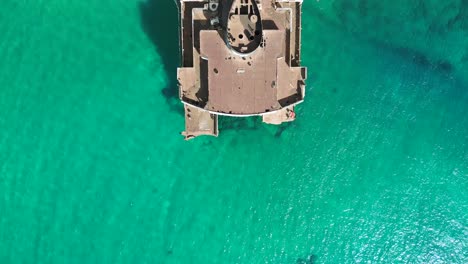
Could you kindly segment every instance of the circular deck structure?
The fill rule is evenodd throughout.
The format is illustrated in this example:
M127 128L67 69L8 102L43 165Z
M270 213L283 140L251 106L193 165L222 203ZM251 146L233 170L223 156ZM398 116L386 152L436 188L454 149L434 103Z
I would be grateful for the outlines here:
M254 52L261 44L263 32L261 14L255 1L253 0L234 0L229 11L227 25L226 40L228 45L233 51L242 56L248 55Z

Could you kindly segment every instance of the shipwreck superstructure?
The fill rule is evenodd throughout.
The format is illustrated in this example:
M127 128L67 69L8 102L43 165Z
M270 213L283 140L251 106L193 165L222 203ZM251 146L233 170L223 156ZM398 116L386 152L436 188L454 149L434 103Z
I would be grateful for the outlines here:
M302 102L305 95L306 68L301 67L301 16L302 0L179 0L181 65L178 71L179 94L185 109L185 130L183 134L187 140L200 135L218 135L218 115L225 115L239 117L262 116L264 123L279 124L295 120L294 106Z

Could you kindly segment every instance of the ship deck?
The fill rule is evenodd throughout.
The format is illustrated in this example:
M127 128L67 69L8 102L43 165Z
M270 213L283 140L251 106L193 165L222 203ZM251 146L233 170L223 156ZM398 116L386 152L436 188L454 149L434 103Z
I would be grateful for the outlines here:
M181 15L180 19L182 67L178 69L178 78L180 90L180 98L186 106L186 135L208 134L217 135L217 115L247 116L262 115L265 122L277 124L295 119L289 115L295 105L303 101L305 90L306 69L300 66L301 1L294 0L288 1L266 0L258 1L261 12L263 28L262 45L258 50L246 56L241 56L235 53L226 45L222 29L213 26L210 22L213 16L208 7L208 1L198 0L181 0L179 7ZM212 119L212 126L200 126L195 123ZM225 8L227 2L221 2L219 8Z

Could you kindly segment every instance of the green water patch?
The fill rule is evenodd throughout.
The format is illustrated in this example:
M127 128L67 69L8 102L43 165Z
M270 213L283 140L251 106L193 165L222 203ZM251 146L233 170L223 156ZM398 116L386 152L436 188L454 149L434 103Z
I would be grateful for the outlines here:
M319 13L320 19L325 19L346 31L384 46L391 47L402 55L413 59L418 63L422 63L446 71L456 70L459 78L465 78L468 73L468 22L468 2L455 0L442 2L438 1L414 1L410 3L406 1L369 1L365 0L355 1L337 0L333 1L311 1L305 4L307 12L314 10Z

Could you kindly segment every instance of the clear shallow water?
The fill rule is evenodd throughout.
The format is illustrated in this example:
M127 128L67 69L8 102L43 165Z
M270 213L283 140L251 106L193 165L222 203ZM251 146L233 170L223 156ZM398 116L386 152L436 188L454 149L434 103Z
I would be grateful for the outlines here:
M18 1L6 0L0 11L0 161L0 263L308 263L467 263L468 166L467 7L465 1L418 1L411 5L405 1L359 1L360 5L341 1L306 1L304 9L303 63L309 67L310 77L306 102L298 108L298 122L278 128L264 125L257 119L221 119L221 137L184 142L179 134L183 127L181 108L175 97L174 69L177 65L177 25L176 10L171 1L159 2L163 8L156 9L153 2L143 4L138 1ZM156 27L163 22L168 28Z

